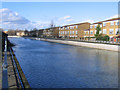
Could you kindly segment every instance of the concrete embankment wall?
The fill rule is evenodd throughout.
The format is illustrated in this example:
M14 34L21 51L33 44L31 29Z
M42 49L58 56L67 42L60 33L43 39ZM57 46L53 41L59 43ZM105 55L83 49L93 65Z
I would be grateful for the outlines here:
M45 39L40 39L40 40L52 42L66 44L71 45L80 46L92 48L101 49L115 51L119 51L119 46L117 45L115 45L103 44L95 43L81 42L73 41L59 40Z

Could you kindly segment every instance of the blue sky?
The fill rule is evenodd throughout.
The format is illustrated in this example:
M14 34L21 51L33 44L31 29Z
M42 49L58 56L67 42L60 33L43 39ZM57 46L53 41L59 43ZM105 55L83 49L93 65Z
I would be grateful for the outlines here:
M52 19L57 26L62 25L73 23L75 23L87 21L93 22L97 21L104 20L118 14L118 3L116 2L5 2L3 3L2 4L2 8L6 8L10 10L14 13L15 12L17 12L19 15L20 16L33 23L38 26L36 27L39 28L44 28L49 26L48 23L49 25ZM4 25L3 25L4 27L6 26ZM41 24L42 26L42 27L40 26ZM33 28L32 26L31 28Z

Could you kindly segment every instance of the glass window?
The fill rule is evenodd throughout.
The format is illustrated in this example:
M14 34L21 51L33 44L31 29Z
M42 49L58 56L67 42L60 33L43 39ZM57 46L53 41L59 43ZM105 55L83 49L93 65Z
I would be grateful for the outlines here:
M78 34L78 31L76 31L76 34Z
M74 30L73 33L74 35Z
M103 29L103 34L107 34L107 30L105 29Z
M64 35L64 30L63 33Z
M93 26L90 26L90 28L93 28Z
M89 35L89 30L88 33Z
M78 29L78 25L76 25L76 29Z
M103 23L103 26L106 26L106 23Z
M93 31L90 31L90 34L93 34Z
M69 34L69 31L66 33Z
M97 25L95 25L95 28L97 28Z
M119 25L119 22L116 22L116 25Z
M115 33L116 35L120 33L119 32L118 29L115 29Z
M113 29L109 29L109 33L110 35L113 34Z
M111 22L111 26L115 25L114 24L114 22Z

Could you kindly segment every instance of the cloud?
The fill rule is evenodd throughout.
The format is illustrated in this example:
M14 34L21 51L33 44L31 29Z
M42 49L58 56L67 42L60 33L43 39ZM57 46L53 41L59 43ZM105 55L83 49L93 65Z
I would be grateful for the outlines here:
M2 14L2 18L1 16L0 19L2 22L2 24L0 24L0 28L1 27L4 29L19 29L23 30L27 29L30 30L34 28L41 29L47 28L50 27L51 21L52 20L46 20L48 21L43 20L39 21L34 21L34 22L29 20L24 17L20 16L19 13L15 12L12 11L7 8L2 8L4 9L0 9L0 17ZM54 24L57 26L60 26L65 25L78 23L87 22L93 23L97 21L89 20L91 19L86 20L82 20L82 21L78 19L74 19L72 16L68 15L65 16L59 17L54 16L56 17L53 17ZM119 17L117 16L119 15L115 15L109 18L107 18L107 19Z
M57 19L60 21L61 20L66 20L71 18L71 16L64 16Z
M20 16L17 12L14 12L6 8L2 8L4 9L0 9L0 13L2 14L2 17L0 17L0 21L1 19L4 25L5 22L5 24L9 23L10 24L26 24L30 22L29 20L25 18Z
M4 29L22 29L22 30L26 29L30 30L34 28L39 28L37 29L48 27L48 23L49 24L51 23L47 21L39 21L33 22L29 20L24 17L20 16L17 12L14 12L7 8L2 8L4 9L0 9L0 17L1 15L0 19L2 22L2 24L0 26L1 27Z
M71 18L71 16L65 16L62 18L67 19Z

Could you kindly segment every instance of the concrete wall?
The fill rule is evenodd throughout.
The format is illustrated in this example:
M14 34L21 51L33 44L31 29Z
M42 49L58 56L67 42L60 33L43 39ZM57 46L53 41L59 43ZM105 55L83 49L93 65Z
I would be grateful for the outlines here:
M113 45L105 44L91 43L83 42L69 41L59 40L45 39L40 39L40 40L52 42L59 43L72 45L79 46L87 47L92 48L101 49L115 51L119 51L118 47L120 46L116 45Z

